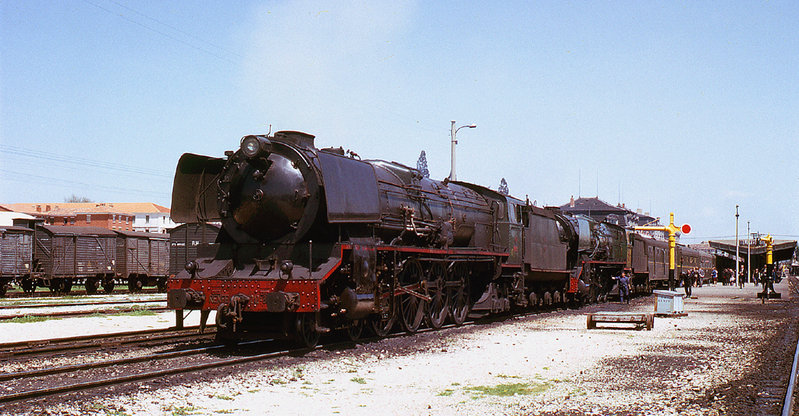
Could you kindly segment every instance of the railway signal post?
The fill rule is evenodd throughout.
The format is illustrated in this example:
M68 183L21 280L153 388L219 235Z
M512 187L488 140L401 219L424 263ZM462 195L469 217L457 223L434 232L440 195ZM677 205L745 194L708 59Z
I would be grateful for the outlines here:
M668 233L669 259L669 274L668 278L669 284L669 290L674 290L675 286L675 269L676 261L675 257L676 247L676 233L679 232L686 234L690 233L691 229L690 225L685 224L681 227L674 226L674 215L673 211L670 215L670 223L666 226L643 226L635 227L635 230L644 231L660 231Z

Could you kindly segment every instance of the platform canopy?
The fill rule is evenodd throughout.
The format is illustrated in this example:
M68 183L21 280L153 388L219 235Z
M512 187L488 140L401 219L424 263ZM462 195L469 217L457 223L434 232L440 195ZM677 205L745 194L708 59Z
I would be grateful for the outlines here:
M777 240L775 239L773 243L773 261L775 262L787 260L791 260L794 252L797 246L797 241L793 240ZM752 257L765 257L767 249L765 243L761 242L759 244L748 246L747 240L739 240L738 251L740 257L746 259L748 253ZM736 240L717 240L708 242L711 248L723 251L734 256L736 252ZM753 264L763 264L765 260L753 259Z

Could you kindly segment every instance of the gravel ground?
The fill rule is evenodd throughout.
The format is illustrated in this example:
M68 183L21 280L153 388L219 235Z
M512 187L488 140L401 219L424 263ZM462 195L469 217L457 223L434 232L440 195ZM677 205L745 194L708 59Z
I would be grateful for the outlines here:
M187 414L298 415L318 414L377 415L405 415L502 414L507 415L660 414L778 414L793 356L799 325L799 309L784 280L777 288L785 298L761 304L754 287L707 286L694 289L694 298L685 301L686 318L656 318L654 330L586 329L586 313L601 311L652 312L655 297L637 298L629 305L614 303L537 314L379 341L339 350L318 350L299 357L290 357L195 375L154 380L114 390L85 392L70 398L0 408L0 414L90 414L183 415ZM164 324L165 316L153 317L136 317L138 325ZM41 323L23 324L33 333ZM140 329L127 320L127 330ZM0 324L0 333L6 334L7 324Z

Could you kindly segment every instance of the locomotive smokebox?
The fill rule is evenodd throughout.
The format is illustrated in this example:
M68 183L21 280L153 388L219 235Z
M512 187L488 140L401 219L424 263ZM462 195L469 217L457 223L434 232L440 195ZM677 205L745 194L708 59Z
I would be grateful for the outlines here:
M239 162L243 165L237 169L238 175L231 184L229 196L230 217L236 224L234 228L244 231L250 236L261 241L271 241L279 239L293 232L305 213L310 194L305 178L297 163L285 155L273 153L268 156L268 163L258 163L252 160Z

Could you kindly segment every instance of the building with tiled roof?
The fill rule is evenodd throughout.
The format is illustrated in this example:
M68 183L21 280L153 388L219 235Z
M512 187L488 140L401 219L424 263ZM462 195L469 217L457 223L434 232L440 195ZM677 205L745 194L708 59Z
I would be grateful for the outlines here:
M573 214L588 216L598 221L605 221L628 227L657 224L657 218L651 217L648 212L645 213L640 210L634 211L627 209L623 203L615 206L601 200L597 197L589 198L581 198L575 199L571 197L569 203L563 205L559 207L561 211Z
M92 226L121 231L137 231L159 233L163 233L176 225L170 218L170 209L153 203L106 203L84 202L76 203L62 202L60 203L29 203L5 204L4 206L14 211L26 213L45 220L46 224L73 226Z

